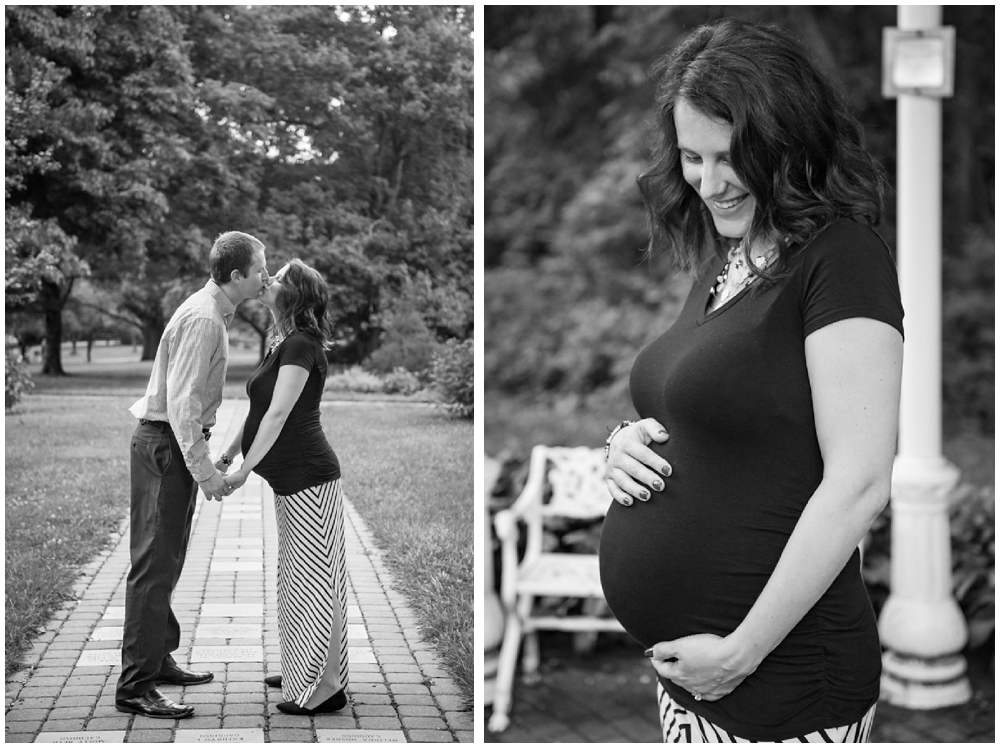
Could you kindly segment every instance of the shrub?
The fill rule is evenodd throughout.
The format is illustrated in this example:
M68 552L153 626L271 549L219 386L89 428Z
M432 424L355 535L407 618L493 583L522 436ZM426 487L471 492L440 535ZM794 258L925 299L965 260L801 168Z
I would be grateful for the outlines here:
M405 308L391 315L380 346L365 362L366 368L379 374L387 375L399 367L414 373L419 377L423 377L432 367L435 354L440 347L422 317L415 309Z
M638 275L634 287L625 285L630 279L621 280L621 287L601 293L570 272L541 272L533 268L490 271L486 280L489 291L484 298L487 346L484 352L484 379L489 389L512 394L537 396L545 392L584 395L619 382L627 382L636 354L672 323L679 313L688 282L680 276L660 283L654 296L644 292L645 275ZM611 273L603 274L610 285ZM647 297L656 299L654 303L647 303Z
M34 386L24 358L16 351L7 351L5 358L5 409L10 410L18 404L26 391Z
M945 281L942 314L942 330L943 394L945 414L950 421L973 421L983 434L993 434L995 421L995 363L994 326L991 321L995 319L995 244L992 236L981 229L969 229L958 247L944 256Z
M988 641L995 629L995 496L993 487L975 488L965 483L956 493L950 511L952 542L953 592L969 624L969 644L974 648Z
M419 380L414 374L402 367L397 367L384 377L383 385L385 393L396 394L410 395L421 390L422 386Z
M447 408L457 415L464 418L472 418L474 411L474 359L473 340L458 341L453 339L448 341L440 352L433 359L432 379Z
M381 378L359 366L354 366L339 373L328 376L326 382L325 391L343 391L369 393L384 391L384 386Z

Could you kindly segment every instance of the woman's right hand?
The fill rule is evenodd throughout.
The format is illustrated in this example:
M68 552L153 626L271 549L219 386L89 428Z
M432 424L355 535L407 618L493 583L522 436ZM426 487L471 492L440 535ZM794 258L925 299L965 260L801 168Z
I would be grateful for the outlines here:
M652 442L665 442L669 437L665 428L655 419L648 418L634 423L620 430L611 440L605 474L605 482L613 499L625 506L630 506L634 498L643 501L650 500L649 486L660 492L665 486L664 480L672 474L671 465L647 446Z
M244 470L242 466L231 475L227 476L225 479L226 484L231 490L235 491L244 485L249 476L249 472Z

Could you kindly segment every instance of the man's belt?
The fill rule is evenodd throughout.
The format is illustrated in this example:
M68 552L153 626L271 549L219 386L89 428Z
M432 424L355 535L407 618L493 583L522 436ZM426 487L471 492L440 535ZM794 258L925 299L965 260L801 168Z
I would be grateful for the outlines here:
M170 430L170 423L163 421L158 421L140 418L139 421L141 425L150 425ZM211 436L211 431L204 427L202 431L207 442Z

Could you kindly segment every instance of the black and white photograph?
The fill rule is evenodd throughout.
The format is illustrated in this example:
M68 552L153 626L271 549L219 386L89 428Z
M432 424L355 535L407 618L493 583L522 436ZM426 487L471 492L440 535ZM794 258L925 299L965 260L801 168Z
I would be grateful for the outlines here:
M470 5L6 5L5 60L5 743L291 743L474 742L474 407L474 7Z
M485 741L510 743L995 742L995 320L994 6L573 6L486 6L484 10L483 471L485 597L482 615Z

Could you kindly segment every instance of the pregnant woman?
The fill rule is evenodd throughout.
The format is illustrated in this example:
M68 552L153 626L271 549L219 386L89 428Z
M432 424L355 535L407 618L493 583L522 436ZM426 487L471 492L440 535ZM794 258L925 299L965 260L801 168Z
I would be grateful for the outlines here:
M660 138L650 170L639 178L652 225L651 251L662 247L696 277L685 305L675 324L637 355L629 390L640 421L623 423L608 439L607 483L615 500L604 524L600 551L602 579L608 602L625 629L644 646L658 674L659 708L665 742L866 742L879 692L880 649L874 613L862 580L858 545L888 499L896 435L902 355L902 311L893 257L871 227L880 220L883 176L863 149L861 127L803 47L779 29L728 20L697 29L655 67Z
M235 489L244 484L251 470L262 476L273 489L279 538L278 575L278 619L282 674L265 678L268 685L281 687L285 700L276 707L287 714L306 715L336 711L347 705L348 652L347 647L347 583L340 464L324 433L320 418L320 403L328 369L324 348L326 342L328 289L320 273L294 259L277 273L258 297L273 315L275 344L246 384L251 406L243 428L219 460L220 469L226 469L237 453L244 453L243 463L226 481Z

